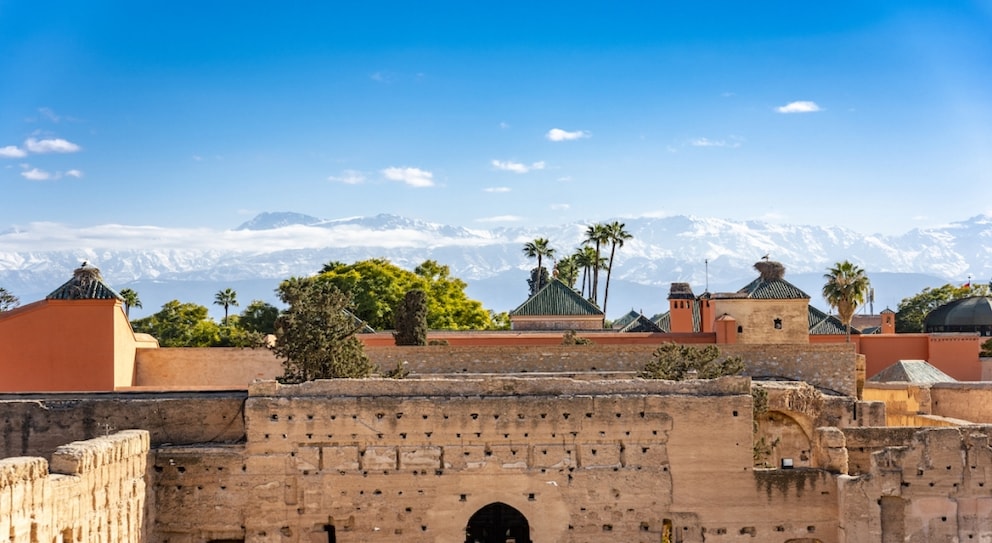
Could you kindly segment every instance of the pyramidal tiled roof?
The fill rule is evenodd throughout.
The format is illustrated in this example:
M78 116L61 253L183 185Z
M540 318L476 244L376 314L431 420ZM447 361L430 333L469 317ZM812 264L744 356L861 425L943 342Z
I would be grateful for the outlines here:
M660 332L664 331L654 322L640 313L637 317L624 325L620 327L614 326L617 331L626 333L631 332Z
M538 316L593 315L598 316L603 315L602 311L592 303L585 299L577 292L557 279L553 279L552 281L514 310L510 312L510 316Z
M837 317L828 314L812 306L808 306L808 311L809 333L812 335L846 335L846 327ZM851 334L861 334L860 331L852 326L851 329Z
M895 382L928 383L955 382L956 380L924 360L900 360L867 380L871 382Z
M47 295L45 299L54 300L110 299L121 299L121 295L105 283L98 269L83 262L80 268L74 269L74 277Z
M800 289L783 279L766 279L759 277L738 291L738 293L752 299L808 299L811 297Z
M612 323L612 328L618 330L623 328L635 321L641 316L641 313L637 311L632 309L631 311L615 320Z

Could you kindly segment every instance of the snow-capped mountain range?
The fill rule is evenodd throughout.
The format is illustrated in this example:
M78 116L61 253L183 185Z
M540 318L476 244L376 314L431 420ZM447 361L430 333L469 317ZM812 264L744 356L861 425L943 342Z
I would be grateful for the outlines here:
M99 267L108 283L117 289L132 288L138 292L144 307L132 310L132 318L154 313L168 300L192 301L212 308L213 293L228 287L236 289L242 307L255 298L275 303L274 287L288 276L314 274L325 262L383 257L409 270L428 258L450 266L453 275L468 282L468 294L495 311L511 310L526 299L528 270L536 264L523 255L522 245L538 237L548 238L559 255L569 254L581 245L588 222L546 226L523 226L473 229L390 215L327 220L297 213L263 213L231 230L179 229L109 225L75 229L49 223L34 223L0 232L0 285L27 303L40 299L63 283L83 260ZM786 265L786 278L813 296L813 304L827 309L818 296L826 268L845 258L864 267L875 286L875 310L892 307L924 287L948 283L987 282L992 275L992 217L982 215L938 228L913 230L899 236L868 235L841 227L824 227L680 216L620 219L633 237L617 252L606 316L613 319L634 308L651 315L665 310L669 283L688 281L696 292L737 290L757 275L751 266L765 255Z

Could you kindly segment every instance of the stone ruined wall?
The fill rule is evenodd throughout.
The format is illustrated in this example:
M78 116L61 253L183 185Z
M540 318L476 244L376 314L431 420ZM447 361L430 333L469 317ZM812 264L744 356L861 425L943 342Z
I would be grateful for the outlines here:
M411 372L424 375L441 374L557 373L604 372L637 372L649 361L657 345L592 345L575 346L490 345L482 346L366 347L366 353L382 370L389 370L404 362ZM281 363L267 350L205 348L201 349L163 349L139 350L137 360L138 385L150 388L201 385L246 387L260 376L277 376L282 374ZM851 345L841 344L808 345L720 345L725 354L742 356L747 367L747 374L753 377L771 377L803 380L815 386L856 396L856 356Z
M784 345L737 345L720 345L721 351L729 356L741 356L745 364L747 374L755 378L772 377L804 381L814 386L838 392L855 398L857 394L857 356L851 344Z
M897 429L886 432L883 440L889 444L871 454L865 477L841 478L839 486L842 499L839 513L842 534L850 541L989 541L992 537L992 499L990 495L990 476L992 472L992 451L989 441L991 426L973 426L958 428ZM850 451L852 433L846 432Z
M402 541L462 541L471 515L496 501L516 508L529 521L533 542L607 541L658 542L667 529L676 541L690 542L747 539L775 541L812 537L825 542L837 541L837 485L828 473L817 471L752 471L751 397L747 379L737 378L679 383L635 380L584 381L559 378L468 378L456 380L336 380L285 386L269 383L253 384L246 406L247 443L222 447L159 447L154 457L156 523L150 542L193 543L215 539L242 539L255 542L327 541L330 529L335 542Z
M149 445L149 433L138 430L128 430L114 434L61 446L54 452L50 465L44 458L17 457L0 460L0 536L4 541L40 543L144 543L143 529L146 518L146 468Z
M966 420L974 423L985 424L992 424L992 402L988 401L992 393L992 382L962 382L960 383L935 383L930 386L931 407L933 415Z
M5 395L0 398L0 458L16 456L50 456L59 446L69 441L80 441L106 435L123 429L138 428L149 431L153 445L165 443L181 444L234 442L243 440L245 435L243 409L247 394L243 391L232 392L118 393L23 395Z

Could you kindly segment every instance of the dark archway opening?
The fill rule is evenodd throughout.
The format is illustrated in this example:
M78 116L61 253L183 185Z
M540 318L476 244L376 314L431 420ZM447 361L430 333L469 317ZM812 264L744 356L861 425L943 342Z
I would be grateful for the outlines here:
M465 543L531 543L529 535L529 525L527 519L516 509L499 501L485 506L479 510L470 518L467 526Z

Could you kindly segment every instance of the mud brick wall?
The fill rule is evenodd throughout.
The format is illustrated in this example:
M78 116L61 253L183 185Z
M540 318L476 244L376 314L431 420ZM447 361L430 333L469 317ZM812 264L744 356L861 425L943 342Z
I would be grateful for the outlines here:
M0 460L0 534L5 540L14 542L93 543L142 543L144 523L146 519L146 488L145 481L149 442L148 432L129 430L106 436L61 446L53 453L51 462L35 457L17 457Z

